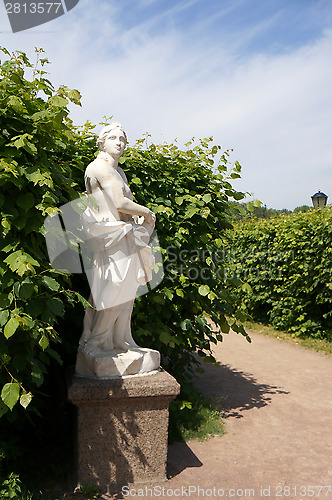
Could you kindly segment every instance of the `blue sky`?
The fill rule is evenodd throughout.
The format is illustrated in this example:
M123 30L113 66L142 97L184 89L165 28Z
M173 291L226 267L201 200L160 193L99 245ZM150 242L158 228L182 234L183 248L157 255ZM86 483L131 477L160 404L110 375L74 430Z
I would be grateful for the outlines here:
M303 204L311 204L310 196L320 189L332 200L332 0L81 0L68 14L44 25L21 33L11 34L3 4L0 5L0 44L11 50L24 50L33 58L34 46L44 47L51 62L48 69L52 83L79 89L83 95L82 108L71 108L72 118L79 125L88 119L95 123L110 115L123 124L132 143L146 132L150 133L154 142L172 141L176 137L180 146L192 137L214 137L215 143L234 150L230 159L240 161L243 168L242 179L234 182L237 188L251 193L269 207L290 209Z

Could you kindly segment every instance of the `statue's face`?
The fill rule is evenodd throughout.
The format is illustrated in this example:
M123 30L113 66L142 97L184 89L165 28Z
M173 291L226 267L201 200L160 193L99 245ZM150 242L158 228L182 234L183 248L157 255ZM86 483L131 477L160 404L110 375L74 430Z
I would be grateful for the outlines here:
M104 149L107 153L113 157L119 158L122 155L126 145L126 139L122 130L120 129L114 129L109 132L105 140L104 145Z

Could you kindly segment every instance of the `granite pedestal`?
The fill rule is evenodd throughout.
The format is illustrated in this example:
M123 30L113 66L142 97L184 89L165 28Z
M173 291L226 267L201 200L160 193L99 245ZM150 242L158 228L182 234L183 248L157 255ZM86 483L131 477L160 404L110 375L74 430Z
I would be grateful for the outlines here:
M156 373L115 379L98 379L74 377L68 390L68 399L78 408L77 451L77 477L79 485L97 485L102 492L114 493L121 490L123 486L150 484L159 484L166 480L166 471L169 404L181 390L176 380L166 372L162 370Z

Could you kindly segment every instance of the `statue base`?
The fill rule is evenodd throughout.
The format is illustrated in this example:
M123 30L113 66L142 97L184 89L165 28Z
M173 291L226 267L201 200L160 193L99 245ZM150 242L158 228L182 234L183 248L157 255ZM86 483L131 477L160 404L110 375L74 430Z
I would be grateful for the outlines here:
M166 471L168 428L168 412L169 404L180 391L180 387L174 378L165 371L161 370L154 374L116 379L101 380L74 376L68 391L68 398L78 408L77 463L77 480L79 485L98 486L102 493L112 494L121 491L123 487L134 485L156 485L166 481Z
M113 351L109 352L84 348L85 349L78 349L75 374L82 377L103 378L110 378L121 377L129 375L138 375L148 373L159 369L160 365L160 353L155 350L137 347L132 347L127 352L119 351Z

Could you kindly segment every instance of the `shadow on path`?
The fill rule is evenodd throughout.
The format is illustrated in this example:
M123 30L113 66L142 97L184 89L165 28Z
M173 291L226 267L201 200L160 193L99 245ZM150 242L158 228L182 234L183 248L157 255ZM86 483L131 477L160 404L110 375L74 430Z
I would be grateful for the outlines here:
M218 410L224 412L226 417L243 418L242 411L267 406L271 401L271 396L277 394L289 394L289 392L279 387L260 383L254 378L252 374L243 372L234 368L229 365L219 363L219 367L213 365L205 366L205 373L196 379L195 384L202 392L204 396L212 398Z
M196 387L201 390L204 396L211 398L216 408L223 413L225 417L229 417L242 418L245 410L264 407L271 403L273 395L289 394L289 392L279 387L272 385L259 383L250 373L246 373L236 369L229 365L219 363L219 366L209 365L204 366L205 370L204 374L200 374L195 381ZM170 478L177 475L187 468L198 467L204 465L184 442L180 442L169 446L167 474Z
M167 476L170 478L179 474L187 468L197 467L201 467L203 464L192 451L189 447L185 442L181 442L173 444L169 447L168 452L167 472Z

